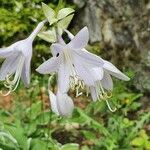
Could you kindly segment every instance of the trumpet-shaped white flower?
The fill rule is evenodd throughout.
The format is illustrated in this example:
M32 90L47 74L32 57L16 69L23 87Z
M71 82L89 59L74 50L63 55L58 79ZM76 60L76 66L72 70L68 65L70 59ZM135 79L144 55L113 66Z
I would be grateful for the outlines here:
M4 48L0 48L0 56L1 58L5 58L5 60L2 65L0 69L0 79L1 81L5 81L4 85L9 89L9 91L6 95L15 90L17 87L21 78L26 86L28 86L30 82L30 66L32 55L32 45L33 41L38 33L44 25L44 23L47 21L45 20L41 22L40 22L33 32L31 33L29 37L23 40L17 42L8 47ZM13 77L14 75L14 79Z
M107 100L107 99L111 97L111 92L113 88L113 82L111 78L111 75L119 79L127 81L131 79L125 75L119 70L111 63L107 61L102 59L104 63L102 67L96 67L92 68L92 70L95 75L95 79L98 74L101 74L102 78L101 80L96 80L95 85L93 86L88 87L89 92L90 91L93 101L102 100L100 99L106 100L106 102L108 106L110 111L115 111L115 109L113 110L110 106ZM73 39L74 37L74 35L67 30L64 31L68 34L68 35L70 39ZM86 49L82 49L85 53L89 53Z
M90 86L94 86L95 82L95 75L93 73L91 69L96 66L98 67L103 65L104 63L102 59L97 56L93 54L82 51L83 48L87 45L89 38L89 33L87 27L85 27L67 44L65 44L62 39L60 43L52 44L52 51L53 57L48 60L38 67L36 70L40 73L44 74L48 74L53 72L57 72L58 74L58 87L61 92L64 93L69 90L69 86L70 87L78 92L79 89L85 87L85 85ZM102 79L102 74L97 74L96 78L100 80Z
M53 74L52 77L51 75L48 81L48 88L49 98L51 106L52 111L56 114L62 116L71 116L72 113L74 108L74 104L71 98L71 97L68 96L67 93L61 93L59 90L59 88L57 94L55 95L50 89L52 88L51 83L53 80L53 76L54 78Z
M101 81L100 82L102 86L103 87L108 90L112 90L113 86L112 80L110 75L112 75L120 79L125 80L129 80L129 78L116 68L114 65L107 61L89 52L85 49L84 48L88 42L89 36L88 30L85 26L75 37L69 32L67 30L68 36L72 39L70 43L66 44L65 44L63 40L61 39L60 43L52 44L52 51L53 57L51 58L47 61L37 68L37 71L43 74L48 74L54 72L58 72L58 84L60 91L64 92L68 91L69 85L77 90L81 87L81 88L85 86L90 87L100 87L95 85L97 85L97 81Z
M107 98L111 96L110 90L111 91L113 87L113 83L110 75L114 76L122 80L128 81L130 79L125 75L112 64L109 62L89 52L84 48L87 44L89 37L88 29L85 27L75 36L73 36L70 32L66 31L71 39L71 40L67 45L62 39L58 42L60 43L52 44L52 51L53 57L51 58L47 61L37 68L37 71L43 74L49 74L47 73L57 72L58 74L58 86L59 90L63 93L65 93L68 91L69 87L76 90L76 95L78 96L83 94L79 92L80 89L87 88L88 92L90 89L90 92L94 101L102 99L106 100L108 107L111 109L107 101Z
M71 116L72 113L74 108L74 104L71 98L72 97L69 97L66 93L62 93L59 91L58 91L56 96L52 91L48 90L50 101L51 107L53 112L58 115L65 116Z
M119 70L111 63L103 59L102 59L104 64L103 65L102 67L93 67L92 70L95 76L95 80L99 73L102 77L101 80L99 80L97 79L94 86L90 86L89 88L92 96L93 101L95 101L99 99L104 99L110 97L111 93L109 91L109 96L105 91L105 90L110 91L112 91L113 87L113 82L111 78L111 75L119 79L127 81L130 80L129 77L128 77L125 75ZM67 30L64 31L68 34L68 35L70 39L73 39L74 37L74 35ZM82 49L82 53L84 50L84 53L89 53L86 49Z

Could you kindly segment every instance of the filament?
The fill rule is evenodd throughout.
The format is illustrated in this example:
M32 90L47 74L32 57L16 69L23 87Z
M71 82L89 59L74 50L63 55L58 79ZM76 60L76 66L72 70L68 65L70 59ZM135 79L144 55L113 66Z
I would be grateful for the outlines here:
M116 108L112 109L107 99L105 99L106 103L108 107L111 112L115 112L117 109Z
M112 97L112 95L111 91L105 91L103 87L102 86L101 82L99 81L96 86L96 93L98 93L98 99L101 100L101 99L105 101L109 110L112 112L114 112L118 109L115 108L112 108L109 103L108 100L108 99Z
M3 93L2 89L0 92L0 94L4 96L8 96L11 92L11 89L8 89L10 90L6 93Z
M12 92L16 90L19 84L19 83L21 76L23 66L25 61L25 58L22 54L18 59L19 59L16 69L15 73L14 78L12 81L11 78L13 76L13 72L12 74L8 74L6 77L4 84L4 85L8 90L8 91L5 95L3 91L0 91L0 92L3 96L7 96L8 95Z

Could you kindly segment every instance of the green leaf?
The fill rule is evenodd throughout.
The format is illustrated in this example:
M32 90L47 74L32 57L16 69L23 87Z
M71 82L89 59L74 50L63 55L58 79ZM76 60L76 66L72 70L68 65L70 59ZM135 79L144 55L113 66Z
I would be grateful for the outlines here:
M4 132L0 132L0 136L6 137L7 138L13 142L15 144L17 144L17 142L15 138L10 134Z
M71 144L66 144L61 147L61 150L78 150L79 149L79 145L74 143L69 143Z
M50 30L49 30L41 32L38 34L39 37L48 42L52 43L56 42L56 33L54 29Z
M96 136L93 132L94 131L89 131L83 130L82 132L86 139L90 140L94 140L97 139Z
M74 15L70 15L65 18L59 21L57 25L59 29L60 27L62 30L67 29L67 28L69 25Z
M150 148L150 141L145 141L145 149L149 150Z
M39 139L35 139L31 141L31 150L47 150L47 142L45 142Z
M136 138L131 141L131 145L136 146L142 146L144 143L144 139L142 137L138 137Z
M17 150L15 146L14 148L13 146L8 144L4 144L0 142L0 148L2 148L2 150Z
M82 146L82 150L90 150L88 146L87 145L83 145L85 146Z
M26 110L26 113L29 119L30 118L32 120L36 119L36 118L41 112L42 105L40 100L39 102L35 103L33 103L31 107Z
M57 21L56 17L55 19L56 16L54 15L56 15L54 10L44 3L42 3L42 8L44 13L50 24L51 25Z
M14 139L16 139L18 144L23 150L27 150L28 145L27 140L27 138L24 133L24 129L19 126L15 126L17 127L10 125L5 125L5 127L7 130L8 131L9 131L12 136L16 138Z
M57 17L58 20L60 20L66 17L75 11L73 10L75 9L69 8L64 8L60 10L59 11Z

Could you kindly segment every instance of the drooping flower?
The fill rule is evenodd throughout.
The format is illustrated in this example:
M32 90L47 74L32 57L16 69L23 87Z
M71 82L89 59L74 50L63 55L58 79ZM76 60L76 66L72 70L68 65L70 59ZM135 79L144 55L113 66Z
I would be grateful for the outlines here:
M72 97L69 97L66 93L62 93L58 90L57 94L55 95L52 91L48 90L50 101L51 107L53 112L58 115L65 116L71 116L72 113L74 108L74 104L71 98Z
M0 81L5 81L4 84L9 90L7 94L5 95L7 95L12 91L14 91L17 87L19 83L20 79L22 79L26 87L27 86L28 86L30 82L30 67L32 55L32 45L33 41L38 33L44 25L44 23L47 21L45 20L41 22L38 25L30 35L29 37L23 40L17 42L8 47L4 48L0 48L0 58L5 58L5 60L2 65L0 69Z
M101 100L102 99L106 100L106 102L110 110L113 112L115 109L114 110L110 107L108 102L107 99L111 97L111 92L113 89L113 82L111 76L111 75L119 79L126 81L130 80L130 78L125 75L119 70L111 63L103 59L102 59L104 64L103 65L102 67L94 67L93 66L92 71L95 76L95 83L94 86L92 86L88 87L89 92L90 91L93 101ZM64 31L69 35L67 36L71 39L75 38L74 37L74 35L67 30ZM85 49L80 50L85 53L90 53ZM96 78L99 75L97 74L101 74L101 80L97 79Z
M70 98L67 93L61 93L58 88L56 96L52 91L51 88L52 88L51 83L52 80L53 82L53 76L54 75L50 76L48 83L48 90L49 98L51 106L52 111L56 114L62 116L71 116L74 108L74 104L72 98L71 100L71 96Z
M106 101L108 105L107 99L111 94L109 96L109 94L113 87L113 83L110 75L112 75L120 79L127 81L130 79L125 75L112 64L109 62L89 52L84 48L87 44L89 38L89 34L88 30L85 26L76 36L70 35L72 34L68 32L67 32L69 36L71 36L71 40L67 45L62 39L58 42L60 43L52 44L52 51L53 57L48 60L38 67L37 70L39 73L46 74L57 72L58 74L58 86L59 90L63 93L65 93L70 89L68 88L75 89L76 91L76 96L80 95L82 94L78 91L81 89L86 88L91 94L94 101L103 99L106 100Z
M102 59L95 55L90 53L85 53L85 52L81 50L87 45L89 38L89 33L87 27L84 27L68 44L64 43L61 39L61 43L58 43L52 44L52 51L53 57L48 60L41 65L36 69L39 73L46 74L52 73L53 72L57 72L58 74L58 86L59 90L63 93L65 93L69 90L69 86L77 91L81 88L85 88L85 85L90 86L94 86L94 80L95 80L93 76L95 76L90 68L102 66L104 64ZM98 74L96 78L100 79L102 78L101 74Z

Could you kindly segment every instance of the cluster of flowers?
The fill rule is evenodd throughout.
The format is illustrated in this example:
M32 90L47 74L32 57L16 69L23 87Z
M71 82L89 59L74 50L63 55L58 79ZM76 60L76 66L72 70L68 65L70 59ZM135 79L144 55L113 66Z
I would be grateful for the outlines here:
M111 92L113 88L113 83L111 77L111 75L119 79L127 81L130 79L116 68L113 64L87 51L85 48L88 43L89 39L89 32L87 27L83 27L75 36L66 29L62 29L61 33L56 31L57 40L51 45L51 52L53 56L38 67L36 71L42 74L52 74L56 73L58 78L57 82L58 86L57 92L56 96L50 89L48 89L52 111L59 115L66 116L71 115L74 107L73 101L68 94L69 89L76 91L76 96L80 96L82 94L81 90L86 89L88 93L92 93L91 94L93 101L101 100L105 100L109 108L112 112L116 110L110 107L107 99L111 96ZM50 16L48 16L52 10L48 11L48 6L43 3L45 15L49 17L38 24L34 31L31 33L29 37L23 40L17 42L8 47L0 49L0 57L5 59L1 67L0 72L0 80L4 82L4 86L9 89L7 95L16 89L21 78L26 86L29 86L30 82L30 69L32 54L32 45L33 41L39 32L47 21L51 20ZM62 37L62 32L66 32L66 33L70 39L70 43L66 43ZM65 12L69 12L60 10L64 13ZM49 79L51 80L52 75ZM68 9L67 7L63 9ZM64 18L67 16L66 14Z

